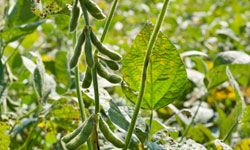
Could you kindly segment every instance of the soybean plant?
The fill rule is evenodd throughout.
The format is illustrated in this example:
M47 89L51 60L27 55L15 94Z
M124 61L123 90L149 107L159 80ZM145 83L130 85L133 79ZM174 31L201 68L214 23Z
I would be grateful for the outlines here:
M112 70L120 70L119 62L122 58L119 54L109 49L102 43L108 30L118 3L118 0L114 0L110 13L107 19L101 39L98 38L93 31L89 23L89 14L96 19L100 20L106 18L105 14L102 11L96 3L90 0L75 0L72 8L70 21L69 28L70 32L76 31L79 19L80 11L78 4L79 3L84 17L85 25L77 39L76 45L74 49L74 53L69 63L69 67L72 69L75 68L75 76L78 99L79 104L80 108L82 124L79 127L69 134L64 136L61 140L62 146L65 149L75 149L86 142L88 142L88 149L99 149L98 138L98 123L101 131L108 141L109 141L115 146L121 148L125 147L125 143L121 139L117 138L103 118L99 114L100 108L98 87L97 74L101 77L112 83L119 83L123 80L118 75L112 74L108 71L106 67ZM95 113L90 115L87 120L86 117L84 106L81 95L81 90L80 86L78 65L80 58L82 54L82 50L84 50L85 57L87 69L86 69L84 78L82 84L82 88L89 88L93 82L95 98ZM92 45L96 46L96 50L94 52ZM92 135L92 140L89 139Z

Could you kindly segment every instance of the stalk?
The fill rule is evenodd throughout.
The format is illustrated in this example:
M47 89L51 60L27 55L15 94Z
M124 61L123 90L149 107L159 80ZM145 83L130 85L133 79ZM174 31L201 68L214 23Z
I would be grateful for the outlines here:
M103 42L107 33L107 32L109 28L114 15L115 11L117 7L117 5L119 0L114 0L113 4L112 4L110 13L109 14L106 22L104 28L104 30L100 39L101 42Z
M99 114L100 110L100 106L99 91L98 84L97 73L97 69L95 64L94 67L92 69L92 75L94 91L95 103L95 114ZM114 15L114 13L118 3L118 0L115 0L112 5L111 10L108 17L104 27L104 29L103 33L101 37L101 42L103 42L105 38L107 32L111 23L112 19ZM94 131L92 139L93 139L93 144L94 149L99 149L98 138L98 134L97 129L98 121L97 119L94 129ZM86 26L89 26L89 19L88 14L86 10L87 9L83 9L83 14ZM95 60L97 56L97 53L99 52L95 51ZM83 4L82 6L84 6Z
M95 112L96 114L100 112L99 94L98 89L97 74L97 70L96 65L95 65L92 70L93 83L94 87L95 97ZM112 5L111 10L109 14L106 22L104 28L104 30L100 39L101 42L103 42L106 36L107 32L109 28L115 12L119 0L114 0L113 4ZM97 57L97 55L98 51L96 49L95 51L95 57Z
M85 108L82 97L80 84L79 73L79 67L78 64L75 68L75 79L76 89L78 101L80 114L81 118L81 121L84 122L86 118ZM90 140L87 141L88 149L91 150L92 150L91 144ZM76 40L76 32L75 30L74 35L73 42L75 46Z
M202 99L199 103L199 104L193 116L191 121L187 127L184 131L182 136L179 142L181 143L183 140L185 136L186 136L194 122L195 119L201 106L202 102Z
M95 69L95 64L94 67L92 69L92 76L94 88L95 104L95 114L98 114L99 110L99 95L98 88L97 75ZM95 126L93 130L92 137L93 142L90 141L92 140L88 140L88 148L91 149L95 149L93 150L99 149L98 136L97 128L98 120L96 120L96 122ZM83 15L86 27L89 27L90 26L88 13L86 8L84 4L83 5L84 1L85 0L80 0L81 5L83 13Z
M75 78L76 88L78 100L80 112L81 117L81 121L84 122L86 118L86 115L84 109L85 108L82 98L81 90L80 86L79 71L78 64L75 68Z
M167 8L169 1L170 0L165 0L161 11L156 24L154 28L153 32L150 38L149 42L147 46L147 50L146 55L144 61L143 71L141 77L141 84L139 92L139 94L135 108L132 118L131 123L129 127L127 135L125 139L125 141L126 145L124 149L128 149L135 126L137 118L140 108L144 93L146 84L147 75L147 71L150 60L150 58L156 39L157 39L160 28L164 19L164 18Z

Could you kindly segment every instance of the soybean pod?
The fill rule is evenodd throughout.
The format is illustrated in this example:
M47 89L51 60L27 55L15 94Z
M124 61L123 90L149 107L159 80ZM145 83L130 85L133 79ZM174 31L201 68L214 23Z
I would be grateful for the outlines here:
M120 65L116 62L112 60L107 59L102 57L99 58L103 61L101 62L103 62L111 69L115 71L120 69Z
M86 41L85 44L85 50L84 50L85 52L85 56L88 67L93 68L94 64L94 60L92 52L92 45L90 37L90 29L91 31L90 27L86 27L85 30Z
M122 57L117 53L108 49L107 47L103 45L93 32L91 32L91 39L93 43L99 52L107 56L111 59L117 61L121 60Z
M107 80L112 83L120 83L122 79L117 75L113 74L109 74L109 73L105 68L100 62L97 62L96 67L97 65L97 72L99 75Z
M81 54L82 48L82 46L85 40L85 35L84 30L83 30L80 35L78 39L77 43L74 49L74 53L70 61L69 65L71 69L75 67L77 65L79 58Z
M82 130L83 126L83 124L81 125L76 129L70 133L66 135L64 137L63 136L61 140L66 143L67 143L71 140Z
M99 20L105 19L106 17L105 15L96 3L91 0L85 0L85 4L84 2L86 8L91 15L95 18Z
M80 10L78 6L77 7L78 0L75 0L75 1L72 8L70 21L69 26L69 31L72 32L76 29L78 22L80 14Z
M107 124L102 118L101 116L99 119L99 127L101 131L107 140L115 146L119 148L123 148L125 145L125 144L121 139L117 138L115 134L112 131Z
M87 67L84 78L82 83L82 87L85 88L89 88L91 84L92 80L92 74L90 73L92 73L90 68L88 67Z
M86 142L90 136L92 132L95 122L95 115L91 115L83 124L79 134L78 134L72 139L67 143L66 142L66 147L71 150L74 150L78 148L78 147Z

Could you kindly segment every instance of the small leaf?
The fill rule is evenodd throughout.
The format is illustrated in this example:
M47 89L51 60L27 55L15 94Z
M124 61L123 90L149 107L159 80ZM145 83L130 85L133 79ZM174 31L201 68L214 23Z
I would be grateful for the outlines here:
M242 112L244 112L246 106L244 98L240 90L240 88L238 84L234 78L234 77L231 72L228 66L226 69L226 73L229 79L230 83L233 87L236 94L236 100L238 112L237 118L240 119L242 118Z
M151 129L150 130L149 137L151 138L153 134L163 129L166 129L165 125L164 125L157 120L153 119L152 122ZM148 125L150 121L149 119L148 119L145 120Z
M40 97L43 97L44 92L43 88L44 84L44 74L38 66L37 66L34 71L33 76L34 80L34 84L36 91Z
M226 73L228 77L230 83L233 87L236 94L236 105L234 109L230 114L229 116L225 118L225 116L222 112L218 113L220 114L220 119L219 117L220 123L220 128L221 126L220 133L220 138L223 138L223 140L227 140L226 139L231 136L233 130L235 129L239 122L241 122L242 119L242 115L245 109L246 105L243 97L238 84L234 78L234 77L231 72L229 68L230 67L226 67Z
M108 111L108 114L112 122L119 126L121 128L125 130L127 130L129 126L129 122L127 120L123 115L120 110L114 103L114 102L111 101L110 103L110 107Z
M36 65L33 61L28 58L24 56L21 56L23 64L27 70L31 73L33 73L36 67Z

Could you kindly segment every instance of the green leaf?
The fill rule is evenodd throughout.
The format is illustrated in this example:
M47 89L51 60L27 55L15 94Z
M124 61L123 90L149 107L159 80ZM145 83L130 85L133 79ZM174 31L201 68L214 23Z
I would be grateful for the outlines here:
M43 21L37 21L39 22L29 23L31 24L26 24L18 26L11 28L5 28L2 33L1 32L0 38L2 38L5 43L13 42L14 41L24 36L33 32L37 27L43 23Z
M116 105L115 103L111 101L110 103L110 107L108 111L108 114L112 122L117 125L121 128L125 130L127 130L129 126L129 122L127 120L123 115L120 110Z
M32 13L31 8L31 4L30 0L18 0L15 5L14 7L8 16L7 15L6 26L9 28L15 28L17 26L21 25L38 21L39 18Z
M45 75L41 65L37 65L37 66L34 71L33 75L34 81L34 85L37 92L40 97L43 97L44 95L44 75Z
M195 126L190 128L189 133L188 131L187 137L191 138L197 142L200 143L206 143L215 139L215 138L212 134L210 130L203 125L202 124L198 124Z
M152 122L151 129L150 130L149 137L152 137L152 135L160 130L167 128L164 126L166 125L164 125L157 120L153 119ZM148 125L150 121L149 119L148 119L145 120Z
M22 60L22 62L25 68L31 73L33 73L36 67L36 64L30 59L24 56L21 56Z
M114 103L115 102L110 101L110 108L108 110L108 116L113 123L124 130L127 131L130 124L129 122L122 113L118 106ZM136 127L135 130L135 134L141 142L144 142L147 136L146 137L146 132L144 132L139 128ZM136 139L135 138L133 139L134 141L132 142L137 143Z
M242 112L244 112L246 106L244 98L240 90L239 84L238 84L234 78L234 77L231 72L228 66L226 69L226 73L228 77L230 84L233 86L234 90L235 94L236 92L236 100L237 106L236 104L237 114L237 118L238 120L242 118Z
M168 40L169 39L160 32L152 53L148 71L148 77L146 83L146 88L141 107L144 108L157 109L165 106L175 100L182 100L185 95L187 90L189 87L189 82L187 78L185 67L176 49L172 43ZM123 77L125 81L128 85L131 90L135 91L139 91L140 85L141 75L143 66L144 58L146 51L148 42L153 29L153 25L146 24L142 30L137 36L132 45L130 49L124 57L122 64L122 71ZM130 100L135 103L136 102L135 98Z
M31 2L28 0L18 0L10 13L7 17L5 26L0 36L1 40L2 38L4 42L7 43L14 41L24 36L33 32L37 27L38 26L43 23L43 21L39 21L39 18L32 13L31 10Z
M223 138L223 140L227 139L230 135L231 136L233 130L235 129L239 122L241 122L242 118L242 115L245 109L246 105L243 97L238 84L234 78L234 77L229 68L230 67L226 67L226 73L230 83L233 87L236 94L236 105L234 109L230 114L230 115L226 117L224 113L221 110L219 113L219 122L220 122L219 126L221 127L220 130L220 138Z
M150 140L153 136L155 134L160 131L161 132L167 132L170 137L173 138L178 138L179 132L173 128L165 126L165 125L158 120L154 119L153 118L151 128L149 134L149 138ZM148 125L150 121L151 120L147 119L145 121Z
M214 66L216 66L224 64L250 64L250 56L247 54L243 52L239 51L225 51L227 52L222 52L218 54L214 62Z
M246 78L248 82L250 78L250 74L245 70L250 70L250 65L248 64L229 64L231 65L220 65L217 67L213 68L206 74L206 78L207 78L209 82L207 88L211 89L219 85L228 80L226 73L226 67L229 66L230 69L235 78L239 81L238 82L244 85L247 85Z

